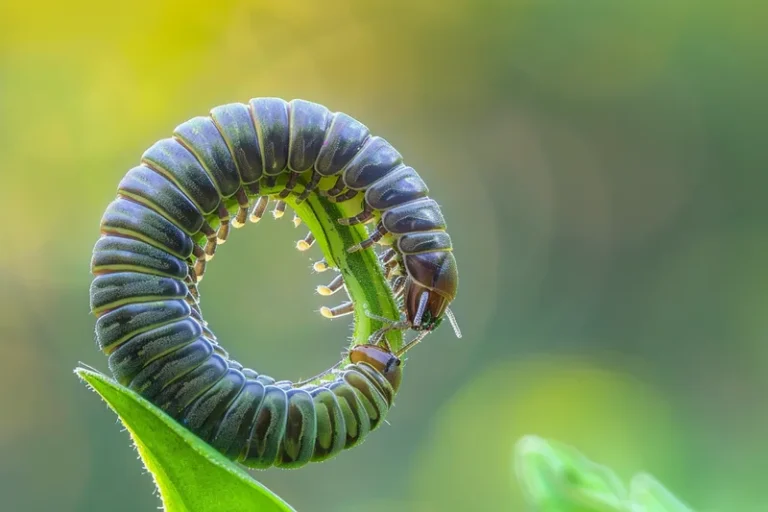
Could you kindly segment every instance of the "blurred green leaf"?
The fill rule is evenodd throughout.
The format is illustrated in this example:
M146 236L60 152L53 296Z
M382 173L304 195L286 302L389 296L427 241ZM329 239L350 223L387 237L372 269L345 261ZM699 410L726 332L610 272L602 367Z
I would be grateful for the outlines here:
M609 468L596 464L571 447L534 436L525 436L517 443L515 451L515 472L523 488L525 498L533 510L544 512L629 512L626 489L622 482Z
M646 473L641 473L634 476L630 484L630 499L634 506L633 512L691 512L693 510L684 504L652 476Z
M294 511L291 507L268 489L250 477L247 473L176 422L162 411L135 393L102 374L82 368L76 368L75 373L101 396L116 413L129 432L147 468L151 473L159 491L166 512L229 512L243 510L268 512L273 511Z
M632 479L629 494L617 475L610 469L592 461L570 446L534 436L526 436L519 440L515 448L515 473L523 489L525 498L532 510L538 512L694 512L683 504L653 477L645 473L636 474Z

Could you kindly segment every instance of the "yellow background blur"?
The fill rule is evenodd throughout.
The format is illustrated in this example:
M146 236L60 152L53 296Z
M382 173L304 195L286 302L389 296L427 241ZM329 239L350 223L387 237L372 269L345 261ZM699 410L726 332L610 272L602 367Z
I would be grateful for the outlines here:
M153 511L160 503L115 417L70 373L79 360L106 371L106 358L95 348L88 306L89 260L102 211L113 197L119 180L147 147L185 120L219 104L262 96L301 97L353 115L390 141L424 177L449 222L462 278L455 310L466 337L457 341L445 327L412 353L391 422L361 446L329 462L294 471L272 470L255 475L300 511L414 511L521 510L520 495L511 473L511 451L516 438L529 433L555 438L616 469L623 478L646 469L701 511L765 511L768 464L768 315L768 139L768 9L763 2L686 0L602 1L477 0L360 2L339 0L270 2L145 0L130 2L4 0L0 5L0 200L4 213L0 259L0 511ZM304 233L283 222L265 222L237 233L216 260L203 287L205 315L235 358L279 378L307 377L335 361L348 333L347 319L329 322L315 312L325 302L311 290L329 277L310 274L310 257L291 248Z

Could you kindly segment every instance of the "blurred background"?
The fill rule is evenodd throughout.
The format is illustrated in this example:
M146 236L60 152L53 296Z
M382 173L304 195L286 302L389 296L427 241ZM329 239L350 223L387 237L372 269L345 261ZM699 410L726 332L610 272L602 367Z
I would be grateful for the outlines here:
M0 202L5 213L0 258L0 340L4 362L0 377L0 510L141 511L159 507L152 483L113 414L71 374L79 360L105 371L106 359L95 347L88 303L89 261L102 211L113 198L120 178L155 140L169 135L176 125L219 104L260 96L301 97L353 115L390 141L423 176L448 219L462 278L454 307L465 336L459 341L445 327L410 354L405 380L388 426L372 434L364 445L327 462L295 471L271 470L254 475L300 511L406 511L522 510L521 496L512 474L512 447L520 435L535 434L571 444L592 459L612 466L625 480L640 469L650 472L699 511L765 511L765 477L768 472L768 315L768 190L766 120L768 116L768 6L748 1L663 0L566 2L510 0L273 2L144 0L121 2L27 0L0 4ZM327 278L309 270L320 249L300 254L291 247L305 232L293 229L289 217L239 231L216 259L202 288L206 316L227 348L239 360L278 378L304 378L335 362L349 332L347 319L327 321L316 312L327 301L312 291Z

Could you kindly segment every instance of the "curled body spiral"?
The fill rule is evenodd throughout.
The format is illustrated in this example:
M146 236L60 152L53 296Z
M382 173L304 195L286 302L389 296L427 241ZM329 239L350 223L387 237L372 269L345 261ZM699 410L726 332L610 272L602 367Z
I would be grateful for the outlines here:
M324 460L359 443L384 420L401 382L400 359L386 348L370 344L355 346L350 352L350 364L308 384L279 381L246 368L230 358L202 317L197 286L218 246L227 239L230 227L241 227L248 217L257 222L270 199L259 192L280 185L275 215L280 215L286 206L278 199L294 194L299 202L318 192L336 202L360 200L361 213L338 221L345 225L378 221L369 238L350 250L362 250L378 242L393 246L382 258L396 295L404 295L403 308L409 326L422 331L435 328L457 290L456 264L442 214L416 171L402 163L402 156L382 138L371 135L365 126L351 117L308 101L259 98L244 104L235 103L214 108L209 116L193 118L177 127L172 137L158 141L143 154L140 164L129 171L118 186L118 196L105 210L92 261L91 309L97 317L96 338L116 379L151 401L225 455L250 467L299 467L311 461ZM349 311L348 304L326 310L326 316L339 316ZM340 276L325 288L329 295L344 286ZM306 248L314 241L311 234L303 241ZM320 188L330 180L330 188Z

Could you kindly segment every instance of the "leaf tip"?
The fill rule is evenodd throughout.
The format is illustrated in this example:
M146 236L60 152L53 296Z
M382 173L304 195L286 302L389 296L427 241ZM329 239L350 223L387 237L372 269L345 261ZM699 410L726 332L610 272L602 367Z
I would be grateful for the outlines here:
M91 389L102 395L97 389L106 385L114 384L114 381L109 377L92 367L84 363L80 362L78 366L72 372L84 383Z

